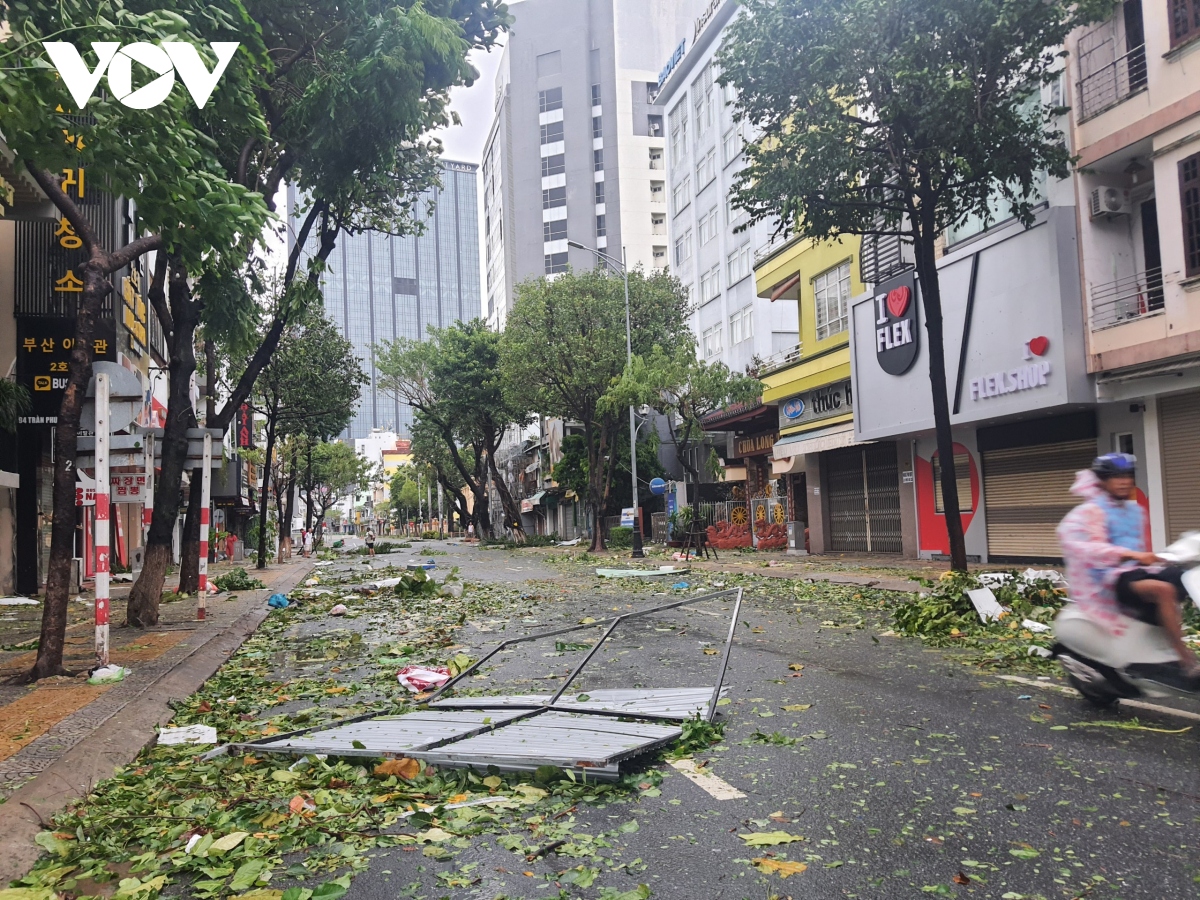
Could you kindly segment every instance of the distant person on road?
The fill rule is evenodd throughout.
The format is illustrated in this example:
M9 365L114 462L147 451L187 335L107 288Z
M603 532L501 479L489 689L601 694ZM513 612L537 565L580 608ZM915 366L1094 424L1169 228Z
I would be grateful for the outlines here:
M314 547L314 541L313 532L310 530L305 530L303 538L303 551L306 558L312 555Z
M368 528L365 534L365 541L369 556L374 557L375 555L374 546L376 537L374 532L372 529Z
M1182 639L1182 604L1187 596L1181 580L1185 569L1170 565L1146 548L1147 515L1134 499L1136 459L1132 454L1114 453L1098 457L1090 469L1079 472L1071 492L1088 500L1070 512L1058 527L1072 599L1091 615L1111 628L1119 628L1119 614L1162 627L1188 675L1200 674L1200 661Z

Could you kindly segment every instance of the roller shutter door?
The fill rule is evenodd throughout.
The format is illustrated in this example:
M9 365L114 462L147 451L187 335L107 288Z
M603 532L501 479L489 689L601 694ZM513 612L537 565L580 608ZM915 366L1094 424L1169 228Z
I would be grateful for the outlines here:
M1159 398L1159 406L1163 467L1163 474L1168 540L1173 541L1186 531L1200 530L1200 393Z
M823 458L829 510L830 548L837 552L870 552L901 553L902 548L898 462L895 445L891 441L827 452Z
M1082 500L1069 493L1077 472L1090 466L1096 455L1096 440L1090 439L1066 443L1030 446L982 452L985 504L989 558L1058 559L1062 555L1055 529L1066 514Z

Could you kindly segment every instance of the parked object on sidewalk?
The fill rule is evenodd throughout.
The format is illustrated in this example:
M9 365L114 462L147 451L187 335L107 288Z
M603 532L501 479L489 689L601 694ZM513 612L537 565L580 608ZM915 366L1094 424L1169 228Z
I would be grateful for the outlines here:
M217 743L218 737L216 727L198 724L178 727L164 727L159 731L157 743L161 745L178 745L185 744L192 745L213 744Z
M435 765L481 769L493 766L503 771L536 772L544 767L565 770L574 778L616 780L623 762L666 745L682 736L688 720L712 722L720 698L741 606L741 588L683 600L610 618L502 641L481 658L450 679L450 668L406 666L397 677L413 691L434 686L429 677L415 682L415 676L432 673L444 682L422 710L401 716L369 714L340 722L230 746L253 753L324 754L352 757L408 756ZM709 601L727 603L728 628L714 686L682 689L603 689L567 692L613 633L623 623ZM516 645L602 627L606 630L596 643L577 647L586 654L552 694L445 697L456 685L480 671L482 666Z
M347 614L349 610L344 604L337 604L330 609L329 614L332 616L343 616Z
M268 600L268 606L273 609L283 609L289 607L289 601L285 595L278 593L271 596Z
M422 693L431 689L443 686L451 679L451 673L449 668L440 666L427 666L411 665L405 667L398 672L397 676L399 683L414 693Z
M114 664L110 664L105 666L94 669L89 673L88 683L94 685L115 683L123 681L128 674L130 674L130 670Z

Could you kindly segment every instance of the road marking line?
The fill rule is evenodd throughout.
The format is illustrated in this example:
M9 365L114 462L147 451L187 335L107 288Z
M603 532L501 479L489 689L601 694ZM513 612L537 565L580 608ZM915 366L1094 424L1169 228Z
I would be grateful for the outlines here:
M716 775L697 768L693 760L683 759L670 762L670 765L717 800L745 799L746 795Z
M1120 698L1119 704L1123 707L1177 717L1187 720L1200 722L1200 714L1194 712L1147 702L1141 700ZM1066 695L1078 697L1078 692L1071 688L1050 683L1024 678L1019 676L999 675L1000 679L1010 682L1057 691Z

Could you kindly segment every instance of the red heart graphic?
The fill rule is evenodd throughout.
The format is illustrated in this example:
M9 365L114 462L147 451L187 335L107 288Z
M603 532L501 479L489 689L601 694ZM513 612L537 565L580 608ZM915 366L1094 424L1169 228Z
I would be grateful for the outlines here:
M888 310L894 318L901 318L905 313L909 305L911 297L910 289L906 286L902 286L891 290L888 294L886 303Z
M1031 353L1039 357L1043 356L1047 351L1049 347L1049 338L1042 336L1033 338L1029 341L1028 345Z

